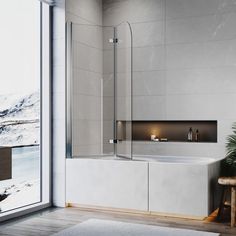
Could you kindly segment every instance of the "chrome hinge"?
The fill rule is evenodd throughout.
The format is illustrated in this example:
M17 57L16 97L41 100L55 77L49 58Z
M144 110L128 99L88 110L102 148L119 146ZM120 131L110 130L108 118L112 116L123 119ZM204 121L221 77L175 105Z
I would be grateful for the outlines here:
M121 140L123 139L110 139L109 142L111 144L116 144L123 141Z
M109 39L109 43L118 43L118 38L111 38L113 39Z
M109 142L110 144L114 144L118 143L118 140L116 139L110 139Z

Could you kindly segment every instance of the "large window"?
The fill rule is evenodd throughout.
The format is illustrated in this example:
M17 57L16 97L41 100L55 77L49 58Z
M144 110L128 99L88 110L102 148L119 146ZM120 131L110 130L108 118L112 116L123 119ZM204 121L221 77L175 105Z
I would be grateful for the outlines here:
M41 124L42 110L41 93L42 95L41 64L41 5L39 1L33 0L13 0L9 1L1 1L0 14L0 27L1 31L0 44L0 143L0 214L19 208L31 205L42 201L41 160L41 133L42 128Z

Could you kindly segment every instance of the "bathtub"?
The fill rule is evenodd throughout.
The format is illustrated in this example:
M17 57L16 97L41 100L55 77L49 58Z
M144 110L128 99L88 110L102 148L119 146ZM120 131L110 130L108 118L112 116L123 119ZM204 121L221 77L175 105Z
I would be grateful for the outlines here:
M132 160L128 160L111 156L92 158L78 158L66 160L66 202L73 206L97 208L137 212L170 216L184 217L196 219L203 219L209 215L216 207L217 200L217 180L219 173L220 159L199 157L155 156L141 156L135 155Z
M199 165L197 164L204 165L209 164L215 162L216 160L217 159L207 157L203 158L204 157L195 157L177 156L162 156L140 155L136 155L132 157L134 161L138 161L157 162L165 163L180 164L194 164Z

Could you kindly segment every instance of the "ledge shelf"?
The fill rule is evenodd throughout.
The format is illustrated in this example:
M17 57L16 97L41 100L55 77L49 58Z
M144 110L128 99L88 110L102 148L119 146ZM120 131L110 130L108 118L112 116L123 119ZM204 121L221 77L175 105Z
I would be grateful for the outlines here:
M149 141L154 143L154 141L151 141L151 135L155 135L158 138L167 138L168 142L177 142L200 143L217 143L217 120L167 120L163 121L147 120L146 121L140 120L132 121L132 137L133 141ZM123 135L125 132L124 130L126 126L127 121L119 121L118 132L121 139L124 139ZM191 126L193 133L193 141L189 142L187 139L188 132ZM199 133L199 137L198 142L195 141L196 129Z

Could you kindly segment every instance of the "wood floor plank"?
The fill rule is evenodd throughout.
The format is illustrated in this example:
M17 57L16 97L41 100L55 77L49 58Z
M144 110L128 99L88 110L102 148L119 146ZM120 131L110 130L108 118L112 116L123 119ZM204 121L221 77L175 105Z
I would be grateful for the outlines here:
M124 213L120 212L116 212L100 211L88 209L68 208L52 208L23 218L17 219L0 224L0 236L31 236L35 235L44 236L48 236L77 224L85 221L89 219L101 219L135 223L168 227L197 230L212 232L221 233L221 236L231 236L236 235L236 228L230 228L230 222L224 223L207 222L203 221L187 219L175 218L152 215Z

